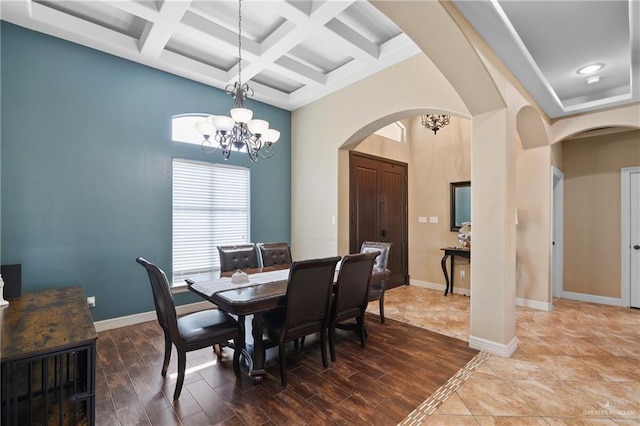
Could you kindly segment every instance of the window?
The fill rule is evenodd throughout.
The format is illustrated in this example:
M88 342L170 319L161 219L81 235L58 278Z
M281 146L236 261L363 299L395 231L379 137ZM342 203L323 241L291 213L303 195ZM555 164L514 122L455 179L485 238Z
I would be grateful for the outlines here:
M397 121L386 126L373 133L398 142L405 142L406 128L401 122Z
M184 285L184 278L192 275L219 270L219 258L216 246L249 242L249 168L174 159L173 164L173 285Z

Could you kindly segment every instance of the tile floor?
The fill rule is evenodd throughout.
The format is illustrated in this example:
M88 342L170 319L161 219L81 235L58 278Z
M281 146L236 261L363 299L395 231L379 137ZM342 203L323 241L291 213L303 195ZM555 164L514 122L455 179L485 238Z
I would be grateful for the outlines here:
M640 424L640 310L622 308L557 299L552 313L517 307L517 333L520 349L510 358L491 356L422 423L429 425L495 425L580 425L584 424L623 425ZM413 286L402 286L386 293L385 313L387 317L468 341L469 331L469 298L454 294L446 297L440 292ZM375 314L378 304L371 303L369 310Z

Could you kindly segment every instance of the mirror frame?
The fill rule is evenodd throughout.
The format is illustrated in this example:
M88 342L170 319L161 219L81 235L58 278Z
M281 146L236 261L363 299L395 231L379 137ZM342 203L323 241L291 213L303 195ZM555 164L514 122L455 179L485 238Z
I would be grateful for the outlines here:
M461 226L456 226L455 218L456 216L456 202L455 204L456 196L456 190L459 188L471 187L471 181L460 181L458 182L451 182L450 185L450 230L453 232L458 232Z

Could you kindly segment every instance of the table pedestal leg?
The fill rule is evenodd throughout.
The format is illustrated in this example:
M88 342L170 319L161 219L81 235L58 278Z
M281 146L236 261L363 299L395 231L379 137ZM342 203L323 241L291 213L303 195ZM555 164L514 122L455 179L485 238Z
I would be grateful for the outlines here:
M253 378L254 384L261 384L266 373L265 368L264 349L262 339L263 317L261 311L254 314L252 323L253 347L253 365L250 366L249 375Z

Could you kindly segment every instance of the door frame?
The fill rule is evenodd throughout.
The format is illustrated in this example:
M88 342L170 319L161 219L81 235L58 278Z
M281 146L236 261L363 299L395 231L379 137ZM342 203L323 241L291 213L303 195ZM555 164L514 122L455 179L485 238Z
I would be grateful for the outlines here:
M564 190L564 173L555 166L551 166L551 207L550 252L550 277L551 281L550 290L550 304L553 305L553 297L562 297L563 289L563 248ZM554 240L556 244L554 249Z
M631 264L630 262L631 248L630 234L631 230L631 217L630 212L631 206L630 179L632 173L640 173L640 165L633 167L629 167L621 168L621 269L621 286L622 306L630 307L631 289L631 276L630 272Z

